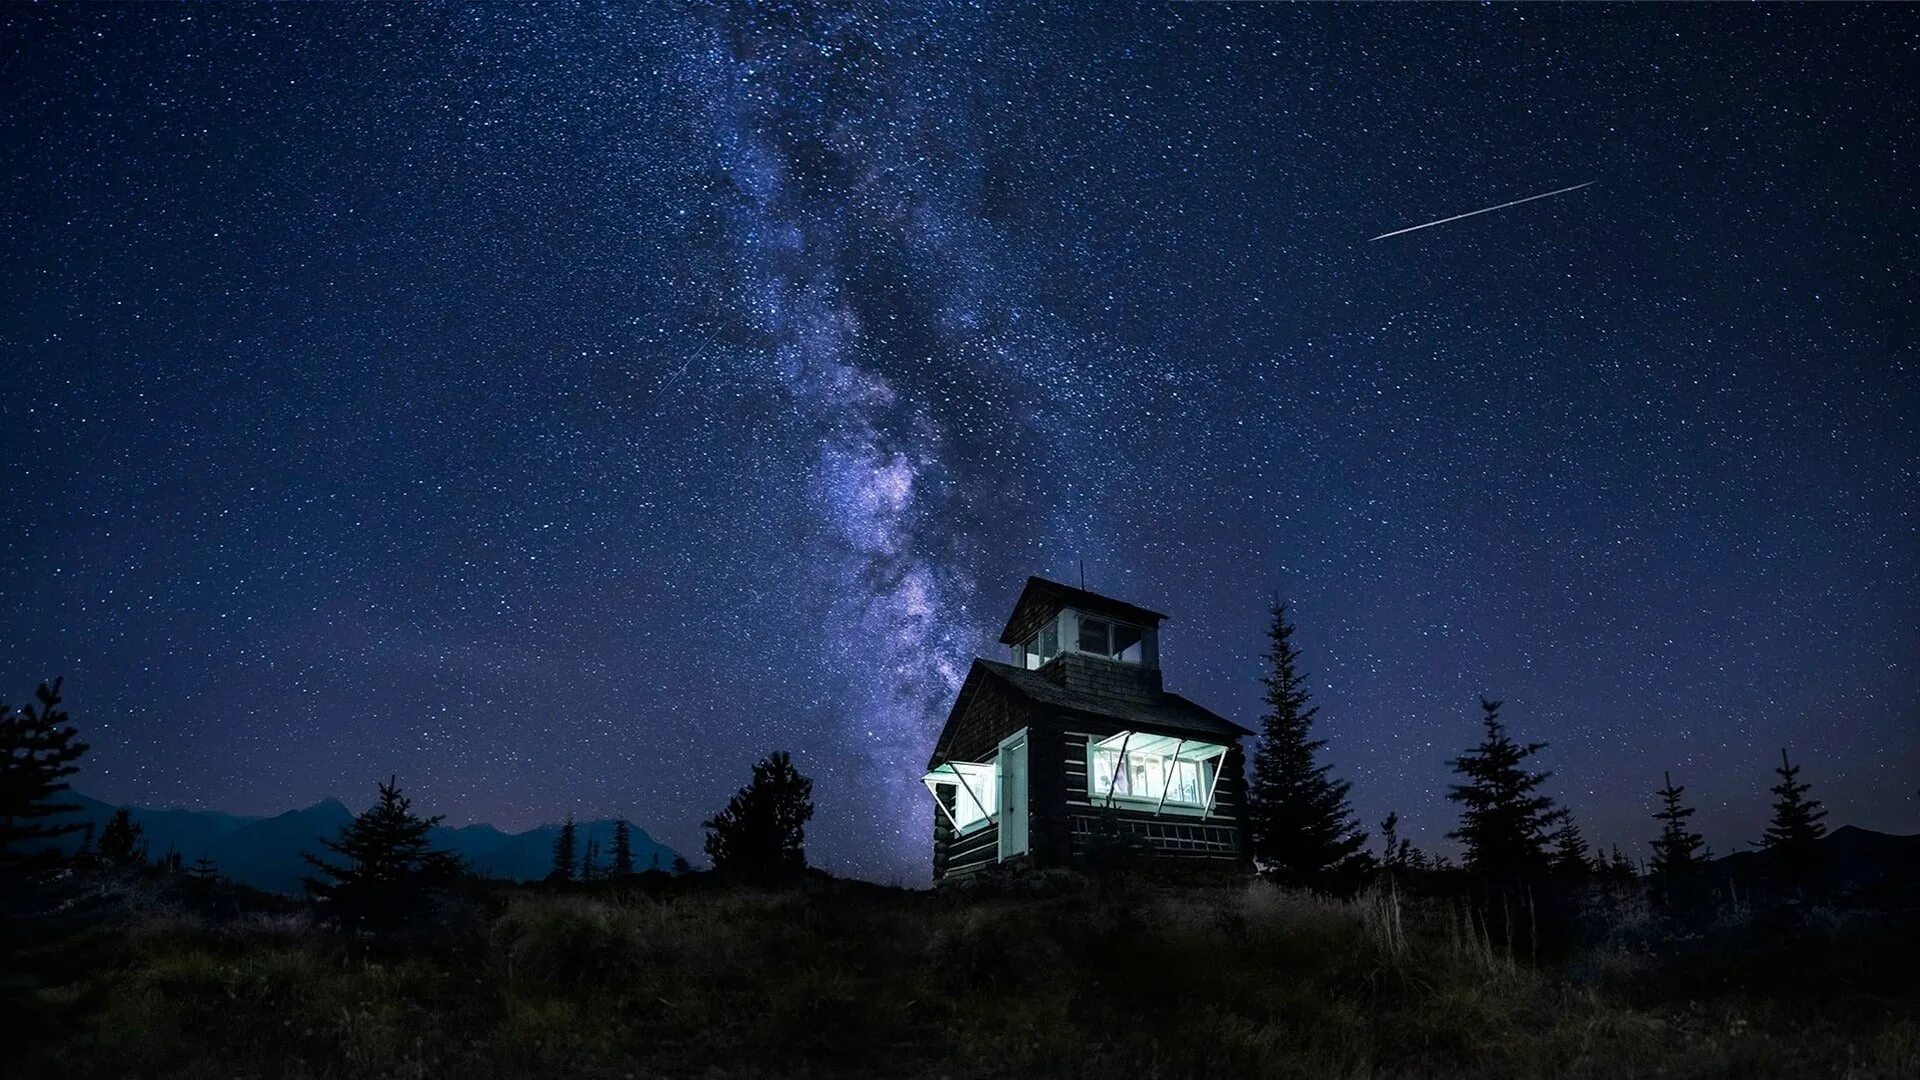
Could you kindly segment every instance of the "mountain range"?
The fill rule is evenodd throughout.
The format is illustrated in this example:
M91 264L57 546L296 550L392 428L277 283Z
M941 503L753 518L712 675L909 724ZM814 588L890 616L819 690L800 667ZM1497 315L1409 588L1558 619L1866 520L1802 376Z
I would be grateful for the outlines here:
M330 799L271 817L250 817L218 811L127 807L152 859L177 851L187 865L204 855L215 861L222 875L243 884L272 892L299 893L302 880L315 871L301 856L306 853L323 854L318 838L332 838L356 815L337 799ZM544 825L511 834L486 823L456 827L436 826L431 835L434 846L462 855L476 872L503 880L538 880L548 875L559 824ZM632 827L631 842L636 869L669 869L679 854L654 840L638 825ZM603 865L611 860L613 819L577 822L579 851L584 851L590 839L598 842ZM119 806L72 791L64 799L81 807L72 817L94 823L95 836ZM69 851L82 843L83 832L62 838Z

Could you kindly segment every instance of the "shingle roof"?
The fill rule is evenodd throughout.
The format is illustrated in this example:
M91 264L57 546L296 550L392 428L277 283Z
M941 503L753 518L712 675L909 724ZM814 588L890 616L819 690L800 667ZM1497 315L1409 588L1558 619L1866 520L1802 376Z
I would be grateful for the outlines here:
M1233 739L1253 735L1251 731L1177 694L1160 692L1140 698L1115 696L1068 688L1036 672L998 662L975 659L975 668L1001 680L1019 693L1040 704L1080 713L1109 718L1126 724Z
M1053 608L1069 606L1149 626L1168 619L1167 615L1111 597L1032 575L1026 583L1001 634L1001 644L1013 645L1023 639L1021 624L1028 611L1038 604Z

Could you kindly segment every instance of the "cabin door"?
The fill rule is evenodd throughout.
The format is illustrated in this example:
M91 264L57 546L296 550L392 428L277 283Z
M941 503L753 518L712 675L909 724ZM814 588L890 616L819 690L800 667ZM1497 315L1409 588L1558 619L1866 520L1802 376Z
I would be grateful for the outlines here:
M1002 861L1029 852L1029 773L1027 732L1023 729L1000 744L998 759L999 857Z

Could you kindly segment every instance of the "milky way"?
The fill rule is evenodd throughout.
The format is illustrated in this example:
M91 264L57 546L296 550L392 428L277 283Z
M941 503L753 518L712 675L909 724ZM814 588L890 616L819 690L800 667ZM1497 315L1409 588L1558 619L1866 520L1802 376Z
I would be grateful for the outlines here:
M1446 759L1472 739L1477 695L1497 695L1593 838L1637 850L1662 769L1687 786L1717 851L1756 837L1777 747L1790 746L1838 820L1911 832L1920 785L1915 317L1915 16L1906 8L1386 8L1250 5L978 10L854 5L833 9L10 7L0 18L0 492L9 525L0 557L0 696L61 673L94 749L78 786L107 799L273 812L335 794L359 803L392 771L434 812L509 826L623 812L683 851L760 754L785 748L817 783L816 862L885 880L925 881L932 810L916 780L954 689L1029 573L1078 580L1172 614L1163 651L1169 686L1248 724L1257 720L1262 619L1271 595L1292 598L1331 756L1369 823L1397 808L1415 840L1444 848ZM1580 195L1366 244L1393 223L1598 176Z

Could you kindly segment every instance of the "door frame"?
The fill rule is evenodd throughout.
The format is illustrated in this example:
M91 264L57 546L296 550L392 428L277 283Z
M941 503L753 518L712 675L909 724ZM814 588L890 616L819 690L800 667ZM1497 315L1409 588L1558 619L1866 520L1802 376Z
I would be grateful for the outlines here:
M1030 748L1029 729L1023 728L1000 742L996 758L996 806L999 811L998 858L1001 862L1031 852L1031 808L1032 766ZM1019 846L1014 851L1011 842L1016 814L1008 809L1016 800L1007 799L1014 778L1009 775L1010 751L1018 751L1020 765L1017 807Z

